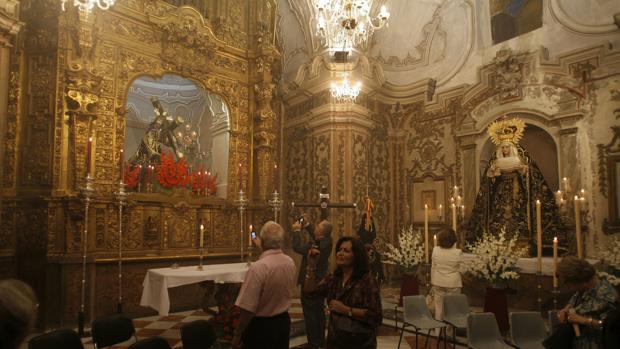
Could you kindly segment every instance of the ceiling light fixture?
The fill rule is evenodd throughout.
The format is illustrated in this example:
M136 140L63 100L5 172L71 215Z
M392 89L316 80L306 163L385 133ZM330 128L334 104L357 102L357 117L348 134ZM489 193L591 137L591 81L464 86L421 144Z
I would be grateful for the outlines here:
M317 11L316 19L317 23L317 32L319 36L324 39L324 44L331 50L339 50L343 48L349 53L354 46L360 46L367 43L375 30L379 29L387 25L390 15L385 6L381 6L379 14L375 17L370 17L370 12L372 0L314 0Z
M93 10L95 6L102 10L107 10L111 8L115 4L116 0L73 0L73 6L78 7L79 11L89 13ZM61 0L61 7L64 12L65 10L65 4L72 0Z
M355 85L351 85L348 78L349 73L344 73L343 79L341 83L339 84L332 82L330 90L333 97L340 103L345 103L354 102L361 90L361 82L357 82Z

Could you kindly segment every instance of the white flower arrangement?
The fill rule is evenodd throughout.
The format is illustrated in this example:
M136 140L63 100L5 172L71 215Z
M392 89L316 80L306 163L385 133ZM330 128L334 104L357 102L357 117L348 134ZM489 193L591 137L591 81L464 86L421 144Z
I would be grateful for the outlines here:
M614 234L611 238L610 243L606 244L604 249L600 252L601 261L598 274L600 277L605 279L615 286L620 286L620 236Z
M382 263L396 265L404 272L412 272L424 259L424 249L422 236L421 232L414 230L413 226L408 226L401 229L398 238L398 247L386 242L385 245L386 250L383 253Z
M527 253L527 247L519 248L517 245L518 235L508 240L506 237L506 233L503 228L497 236L486 232L473 244L468 246L471 251L476 257L464 264L466 271L475 277L486 280L493 284L503 283L509 280L515 280L519 278L517 263L519 258Z

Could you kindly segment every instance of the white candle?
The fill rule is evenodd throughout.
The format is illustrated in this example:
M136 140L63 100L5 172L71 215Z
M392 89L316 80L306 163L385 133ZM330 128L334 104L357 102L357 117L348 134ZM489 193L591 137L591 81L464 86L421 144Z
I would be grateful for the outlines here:
M542 272L542 235L541 212L541 204L540 200L536 200L536 226L537 248L537 272L540 273Z
M580 201L578 197L574 195L574 204L575 222L576 236L577 250L577 254L578 258L583 258L582 241L581 231L580 212Z
M434 240L434 247L437 247L437 236L435 233L433 238Z
M457 231L457 222L456 209L456 205L454 204L451 205L452 217L452 228L456 234Z
M200 248L203 248L204 246L204 225L201 224L200 227Z
M251 225L249 226L249 230L250 234L249 235L248 246L252 246L252 236L251 232L253 231L253 225Z
M553 287L556 288L558 287L557 264L558 266L558 241L557 237L554 237L553 242Z
M424 222L425 242L425 262L428 263L429 261L429 240L428 219L428 206L426 203L424 206Z
M442 219L443 215L443 207L440 203L439 208L439 210L438 215L440 220Z

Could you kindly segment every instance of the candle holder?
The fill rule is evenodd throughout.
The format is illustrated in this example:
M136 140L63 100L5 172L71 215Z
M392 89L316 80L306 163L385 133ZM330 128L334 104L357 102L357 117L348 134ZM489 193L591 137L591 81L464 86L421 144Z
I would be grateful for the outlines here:
M254 246L255 245L251 244L250 245L248 248L248 253L246 263L248 267L250 267L252 262Z
M86 276L87 249L88 231L88 216L91 199L94 193L93 182L94 180L88 172L85 183L85 187L81 191L84 201L85 208L84 215L84 229L81 237L83 253L82 258L82 269L81 292L81 301L80 310L78 314L78 333L80 336L84 336L85 308L85 298Z
M557 298L560 292L558 287L556 285L551 292L552 293L553 309L555 311L557 311Z
M280 195L277 190L274 190L272 197L268 202L269 207L273 208L274 214L274 221L277 222L279 221L279 212L282 206L283 202L283 201L280 197Z
M123 228L122 223L123 207L126 203L128 195L125 189L125 185L122 179L119 182L118 191L116 194L116 198L118 202L118 268L118 293L117 312L122 314L122 244Z
M197 267L197 270L203 271L203 265L204 251L204 247L201 247L199 248L200 252L199 259L199 263Z
M537 301L538 311L541 312L542 310L542 286L541 281L542 277L542 273L541 271L537 271L536 273L537 283Z
M248 200L245 195L243 189L239 189L238 197L235 203L238 207L240 220L240 255L241 261L243 261L244 249L244 242L245 234L244 230L245 222L244 223L245 214L244 214L248 204Z
M431 264L430 262L426 262L424 263L425 273L425 286L427 294L430 293L430 289L431 285L430 286L431 272Z

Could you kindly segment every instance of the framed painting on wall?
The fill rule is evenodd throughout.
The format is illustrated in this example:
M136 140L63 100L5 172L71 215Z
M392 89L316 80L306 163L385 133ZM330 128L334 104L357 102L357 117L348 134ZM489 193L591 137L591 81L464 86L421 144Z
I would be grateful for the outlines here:
M446 183L444 177L424 176L426 177L413 179L411 189L411 201L410 214L414 223L419 223L424 221L424 204L428 205L429 211L429 221L438 223L443 221L444 219L442 210L439 209L440 205L444 208L446 207Z

